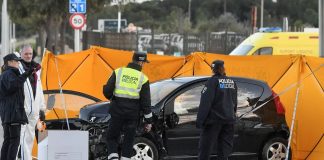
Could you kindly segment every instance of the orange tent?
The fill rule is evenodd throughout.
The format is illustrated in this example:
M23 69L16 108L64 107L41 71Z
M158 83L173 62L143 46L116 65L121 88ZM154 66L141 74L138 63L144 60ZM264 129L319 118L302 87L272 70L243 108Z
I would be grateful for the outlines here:
M286 109L286 120L288 125L291 126L297 87L300 87L297 110L292 142L293 154L293 159L304 159L308 156L308 159L323 159L324 150L323 142L319 143L324 132L324 123L318 123L324 121L324 95L323 91L324 79L324 59L320 58L299 56L230 56L197 52L187 57L188 61L183 68L176 74L180 76L188 75L188 73L192 73L192 75L211 75L210 64L217 59L225 60L226 73L231 76L242 76L266 81L273 89L277 93L281 94L280 98ZM192 71L188 71L185 67L189 68L192 67Z
M59 90L60 83L64 92L77 92L97 100L106 100L102 93L102 87L107 81L113 70L117 69L119 67L127 65L131 60L132 56L132 52L128 51L123 51L98 47L93 47L88 50L75 53L55 56L51 53L47 52L44 57L42 63L42 79L44 91L48 91ZM143 67L143 71L148 77L150 81L155 81L172 77L185 63L184 58L149 54L147 58L151 61ZM77 118L80 107L85 104L74 99L70 96L65 98L64 101L69 104L67 109L68 111L68 117L73 118ZM64 118L64 108L57 103L55 109L56 110L50 110L47 114L48 119ZM91 104L91 101L85 101Z
M293 152L293 159L323 159L324 145L322 138L324 131L324 123L318 123L323 122L324 112L324 95L323 91L324 85L324 58L297 56L230 56L197 52L186 57L177 57L153 55L149 54L149 60L152 62L144 67L144 71L152 82L162 79L173 77L196 75L212 75L210 65L214 59L219 59L224 60L227 74L231 76L239 76L252 78L266 81L273 89L277 93L281 93L280 98L286 109L286 116L287 124L291 125L292 116L295 100L297 87L300 88L295 125L292 142ZM69 91L75 91L92 96L99 100L105 100L102 94L102 86L107 80L112 71L117 68L126 65L131 59L132 53L128 51L122 51L97 47L92 47L91 49L76 53L55 56L48 52L43 59L42 77L44 90L59 90L59 79L61 80L62 88ZM75 117L78 113L80 107L68 107L69 117ZM55 113L58 114L63 114L63 110ZM54 115L50 110L48 115ZM46 116L50 119L56 116Z

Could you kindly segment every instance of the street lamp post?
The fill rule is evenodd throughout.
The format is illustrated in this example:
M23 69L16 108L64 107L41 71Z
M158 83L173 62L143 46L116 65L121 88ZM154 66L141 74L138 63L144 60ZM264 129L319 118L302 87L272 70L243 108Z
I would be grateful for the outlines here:
M122 3L121 5L122 1L118 0L118 23L117 32L120 33L121 27L121 7Z
M9 54L10 39L9 38L9 17L7 11L7 0L3 0L2 5L2 10L1 29L1 46L0 61L0 65L4 64L3 63L2 58L7 54Z
M227 0L224 0L224 15L227 11Z
M261 0L261 9L260 13L261 11L260 20L260 28L263 28L263 19L264 5L264 0Z
M263 15L264 11L264 0L261 0L261 8L260 6L261 10L260 13L261 11L260 20L260 28L263 28L263 22L264 24L263 19L264 15L263 17L264 13ZM273 3L277 3L277 0L272 0Z
M189 0L188 9L188 15L189 21L190 23L191 15L191 0Z

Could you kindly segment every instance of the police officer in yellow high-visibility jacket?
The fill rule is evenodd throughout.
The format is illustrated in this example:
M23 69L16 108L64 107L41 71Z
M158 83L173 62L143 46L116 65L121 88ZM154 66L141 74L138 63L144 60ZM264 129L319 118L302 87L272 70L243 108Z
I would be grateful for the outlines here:
M139 117L139 111L142 110L146 121L145 129L148 133L151 129L152 118L151 105L150 90L149 81L146 75L141 72L143 64L148 62L146 53L142 52L135 52L133 56L133 61L126 66L128 67L122 67L115 70L110 77L106 85L103 86L103 93L107 99L111 100L111 107L109 111L111 118L109 124L107 136L108 152L108 160L119 160L119 156L121 160L127 160L131 158L133 150L133 144L134 142L137 124ZM124 139L123 143L121 147L121 156L118 155L118 140L120 136L120 133L123 128L125 128Z

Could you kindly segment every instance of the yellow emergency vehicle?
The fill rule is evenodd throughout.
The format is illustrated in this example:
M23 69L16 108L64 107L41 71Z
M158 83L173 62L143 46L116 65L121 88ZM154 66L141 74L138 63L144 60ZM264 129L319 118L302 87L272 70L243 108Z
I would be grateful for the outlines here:
M261 31L252 35L246 39L229 54L232 55L283 55L298 54L310 56L314 56L319 57L319 34L316 32L310 33L312 32L281 32L281 29L275 28L269 28Z

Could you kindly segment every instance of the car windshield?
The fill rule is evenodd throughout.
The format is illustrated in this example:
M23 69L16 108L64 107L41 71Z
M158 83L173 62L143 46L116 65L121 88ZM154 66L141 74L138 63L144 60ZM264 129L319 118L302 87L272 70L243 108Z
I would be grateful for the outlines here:
M166 96L178 87L182 85L184 82L169 80L163 80L165 81L160 81L153 83L150 85L151 101L151 106L154 106L159 102Z
M238 47L233 50L230 54L231 55L247 55L247 53L255 46L249 45L239 45Z

